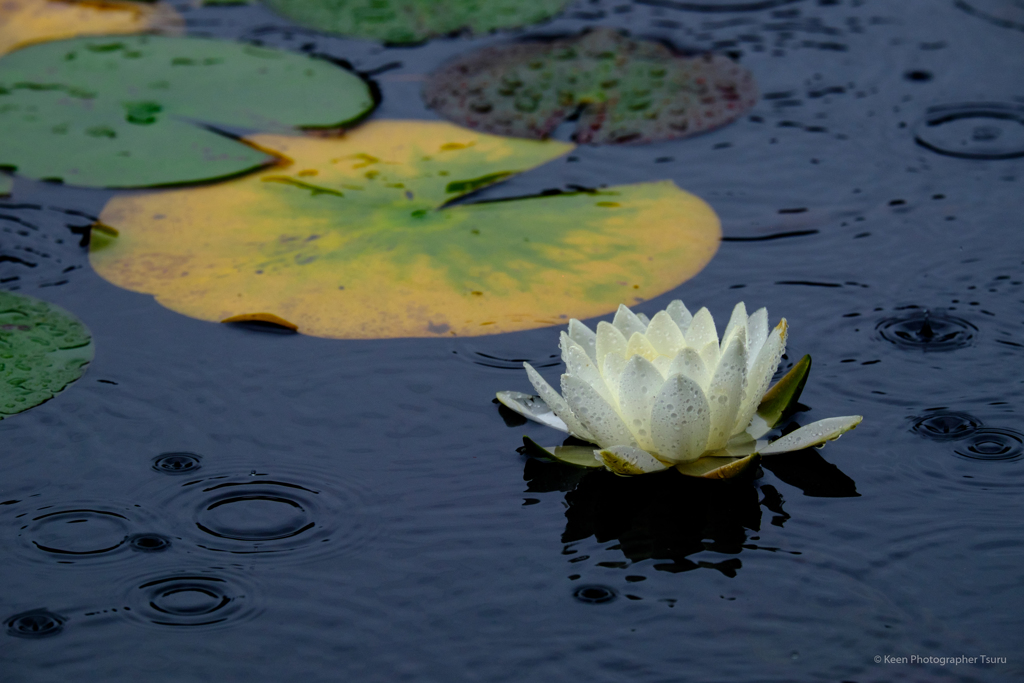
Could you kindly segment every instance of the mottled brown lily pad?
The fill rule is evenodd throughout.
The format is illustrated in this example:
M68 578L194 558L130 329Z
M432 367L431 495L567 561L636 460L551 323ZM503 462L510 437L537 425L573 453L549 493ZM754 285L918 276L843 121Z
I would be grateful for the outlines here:
M579 114L574 140L583 143L643 143L689 136L727 124L751 108L757 102L757 88L751 73L727 57L709 54L683 58L661 43L630 39L611 29L600 28L579 36L547 42L529 42L484 49L455 59L430 76L423 91L427 105L454 122L493 134L538 139L547 138L565 119Z

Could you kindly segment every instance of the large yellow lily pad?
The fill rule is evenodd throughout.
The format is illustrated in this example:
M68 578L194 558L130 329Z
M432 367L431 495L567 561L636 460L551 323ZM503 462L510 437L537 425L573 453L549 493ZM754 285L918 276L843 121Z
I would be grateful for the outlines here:
M0 55L33 43L65 39L77 36L125 34L148 32L179 34L183 32L184 23L180 15L168 4L160 2L152 4L115 0L0 0Z
M211 186L114 197L103 211L91 244L90 261L100 275L120 287L152 294L167 308L204 320L276 318L294 324L302 334L335 338L431 337L441 335L485 335L564 323L570 317L585 318L607 313L624 301L632 303L668 291L699 272L715 253L720 239L719 220L707 204L668 181L613 187L595 191L446 206L451 200L565 154L573 145L490 136L442 122L376 120L336 138L259 135L249 142L291 160L285 166Z

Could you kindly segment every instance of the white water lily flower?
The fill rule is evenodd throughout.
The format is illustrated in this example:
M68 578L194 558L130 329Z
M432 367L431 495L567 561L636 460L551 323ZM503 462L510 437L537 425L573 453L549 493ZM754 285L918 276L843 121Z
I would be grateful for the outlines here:
M675 467L684 474L719 478L733 476L753 462L754 456L797 450L824 443L855 427L863 419L858 416L825 419L806 426L770 444L759 439L771 429L800 394L811 361L807 356L769 392L769 385L786 347L787 329L785 318L769 332L767 311L763 308L748 316L743 302L736 305L720 341L711 314L704 307L693 316L678 299L650 319L620 305L612 323L599 322L596 333L574 318L561 336L560 346L566 369L559 394L527 363L523 364L539 397L508 391L496 394L501 403L524 416L560 430L600 448L560 447L546 452L549 456L586 466L604 466L618 474L641 474Z

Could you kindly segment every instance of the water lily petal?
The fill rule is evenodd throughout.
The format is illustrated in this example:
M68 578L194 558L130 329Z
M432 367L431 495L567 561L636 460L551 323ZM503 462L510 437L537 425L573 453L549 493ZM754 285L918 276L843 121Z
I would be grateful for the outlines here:
M740 302L734 308L729 321L722 336L721 344L722 348L726 347L731 339L735 335L739 335L743 340L746 349L750 349L749 342L747 324L748 319L744 302Z
M760 455L766 455L799 450L823 444L828 441L837 439L841 435L857 426L863 420L862 416L844 416L823 419L802 427L771 443L760 451Z
M677 471L686 476L710 479L730 479L745 473L752 467L757 465L760 459L758 453L739 458L723 457L703 457L695 461L675 465Z
M713 373L720 361L721 355L721 350L717 341L710 341L698 350L703 362L710 373Z
M566 425L570 433L586 441L594 442L594 437L576 417L573 413L568 404L529 363L524 362L524 367L527 372L529 380L542 399Z
M710 454L704 457L744 457L760 451L760 450L768 445L768 441L758 439L747 432L742 432L735 435L730 439L725 448Z
M784 352L787 335L787 325L786 320L782 319L761 347L747 374L747 383L741 407L736 416L736 429L745 429L750 422L768 388Z
M578 320L574 318L570 320L568 328L568 334L571 339L579 344L586 350L588 355L596 362L597 358L596 347L596 333Z
M579 351L589 360L590 358L584 347L570 337L566 331L561 331L559 339L559 346L563 363L567 363L568 353L570 348L575 348Z
M674 300L666 307L665 311L672 319L676 323L680 330L685 336L693 318L693 316L681 300Z
M652 363L662 376L663 378L669 376L669 369L674 359L670 357L659 355Z
M620 384L621 376L625 368L626 360L623 356L616 353L610 353L605 356L602 368L602 375L609 390L613 395L618 396Z
M649 326L650 322L650 318L644 313L640 312L635 314L640 321L646 326Z
M540 397L514 391L501 391L496 394L497 400L507 408L526 418L567 433L569 429L563 420L553 413L549 405Z
M748 331L748 364L752 367L755 360L768 335L768 317L766 308L762 307L750 316L747 323Z
M600 372L597 367L587 354L584 348L564 335L564 349L563 356L567 368L566 373L582 380L591 385L611 405L618 408L618 401L616 396L609 391Z
M738 413L741 407L747 366L745 344L741 338L735 335L723 353L708 390L708 401L711 413L711 423L706 450L716 450L724 447L733 435Z
M563 375L561 380L563 394L573 413L593 437L590 441L602 446L623 445L637 446L637 444L629 429L615 408L599 394L597 390L583 380L569 375Z
M667 311L660 311L653 318L647 328L646 337L659 354L671 358L676 356L686 345L685 338L678 326Z
M620 476L627 476L644 474L666 470L669 466L661 462L645 451L638 448L626 446L615 446L594 452L607 469Z
M773 427L764 420L759 414L755 413L752 418L749 425L745 431L745 433L753 439L759 439L770 431ZM763 445L767 445L766 441Z
M603 463L596 457L594 448L590 446L561 446L543 447L528 437L524 436L525 455L550 459L578 467L593 468L603 467Z
M683 375L675 375L668 378L655 398L651 416L651 426L656 453L666 461L676 463L699 459L705 450L711 420L708 402L702 389L694 380Z
M625 357L627 360L635 356L639 355L652 362L657 358L659 354L642 332L635 332L629 339L626 350Z
M679 354L673 359L665 376L681 374L695 381L706 394L710 381L710 375L699 353L694 349L688 347L681 350Z
M603 367L604 359L607 354L614 353L625 358L626 353L627 341L626 337L615 327L611 324L604 321L598 322L595 347L598 364Z
M651 429L651 416L654 399L664 383L663 376L653 364L638 354L627 361L619 383L618 401L621 414L640 447L646 450L656 450Z
M717 347L719 343L714 321L712 316L706 307L699 310L693 317L688 329L685 333L685 337L688 345L700 351L701 351L708 345L712 343ZM717 356L715 360L717 363Z
M620 304L614 317L612 324L623 333L624 337L628 339L634 334L638 332L642 334L646 331L647 325L638 318L629 308L622 304Z

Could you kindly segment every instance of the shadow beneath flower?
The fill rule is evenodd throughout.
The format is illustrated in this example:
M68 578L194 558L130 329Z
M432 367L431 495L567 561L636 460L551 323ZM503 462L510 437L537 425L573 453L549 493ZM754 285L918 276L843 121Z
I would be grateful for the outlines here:
M600 543L617 542L607 549L621 551L628 562L597 562L598 566L623 568L645 560L659 560L653 566L655 570L676 573L703 568L715 569L730 578L743 566L738 556L744 549L765 549L751 543L749 532L760 532L763 506L774 514L772 523L780 527L789 516L782 508L782 496L771 485L755 486L748 481L703 481L684 477L674 472L623 479L603 470L588 470L535 459L526 461L524 476L530 492L565 492L566 526L560 540L567 545L566 554L575 554L569 545L591 537ZM718 561L689 557L706 552L730 556ZM569 562L578 562L589 557L573 557Z
M789 453L785 453L764 457L761 463L763 468L771 472L782 481L801 490L808 497L859 497L854 480L841 471L837 466L826 461L814 448Z

